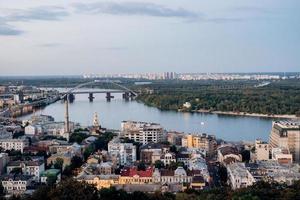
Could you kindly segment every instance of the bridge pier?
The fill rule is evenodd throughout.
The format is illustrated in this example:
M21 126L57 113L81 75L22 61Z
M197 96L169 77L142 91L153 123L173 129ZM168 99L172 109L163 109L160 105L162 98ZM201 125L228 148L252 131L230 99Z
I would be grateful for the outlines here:
M89 97L88 97L90 102L93 102L93 100L95 97L94 98L93 93L89 93Z
M68 102L73 103L75 99L75 95L71 93L66 95L65 95L63 100L66 101L70 101Z
M130 94L129 92L126 92L122 94L123 100L124 98L127 102L129 100Z
M112 98L114 98L114 96L112 96L110 92L106 92L106 98L107 102L110 102Z
M75 99L75 96L72 92L70 95L69 93L69 98L68 98L70 103L73 103Z

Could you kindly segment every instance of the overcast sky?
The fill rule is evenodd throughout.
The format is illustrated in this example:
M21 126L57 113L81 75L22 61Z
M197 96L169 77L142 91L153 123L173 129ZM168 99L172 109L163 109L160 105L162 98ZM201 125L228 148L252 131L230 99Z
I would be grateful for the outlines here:
M0 75L75 75L87 73L117 73L174 71L179 72L249 72L300 71L300 0L129 0L14 0L0 0Z

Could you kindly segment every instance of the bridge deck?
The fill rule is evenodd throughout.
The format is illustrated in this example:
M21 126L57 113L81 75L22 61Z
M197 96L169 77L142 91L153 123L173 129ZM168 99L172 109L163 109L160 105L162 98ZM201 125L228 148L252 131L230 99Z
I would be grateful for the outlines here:
M128 92L130 91L120 90L113 90L109 91L74 91L69 93L76 94L85 94L94 93L92 94L101 93L123 93ZM65 94L68 92L62 92L59 94Z

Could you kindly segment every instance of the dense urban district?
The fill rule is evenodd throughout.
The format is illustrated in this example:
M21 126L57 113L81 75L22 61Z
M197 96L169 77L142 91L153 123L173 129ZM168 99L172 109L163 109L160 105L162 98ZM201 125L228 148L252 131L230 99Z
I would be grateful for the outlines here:
M204 199L300 199L300 121L298 117L300 105L300 85L298 77L279 77L272 75L252 75L242 79L236 75L226 75L226 81L221 74L208 78L202 75L197 77L189 75L177 77L172 73L168 73L161 79L133 79L129 77L110 77L110 81L100 77L96 87L111 88L111 81L115 83L113 87L124 84L124 100L137 100L158 108L192 112L201 111L223 111L265 114L269 117L277 115L288 115L286 119L274 119L270 133L269 141L258 140L246 142L228 142L207 133L186 133L166 130L161 124L152 122L130 121L126 119L120 123L120 130L115 130L102 126L97 111L93 117L93 123L87 126L69 120L68 105L75 90L70 90L66 93L61 93L55 89L47 90L43 87L57 87L61 86L75 89L87 82L93 81L96 77L42 78L9 78L1 79L0 93L0 172L1 178L0 195L2 199L98 199L102 200L135 199L165 199L169 200ZM65 105L65 121L56 121L52 116L37 114L22 120L18 118L57 101L63 101ZM110 92L106 93L107 102L111 100ZM89 101L93 101L91 93Z

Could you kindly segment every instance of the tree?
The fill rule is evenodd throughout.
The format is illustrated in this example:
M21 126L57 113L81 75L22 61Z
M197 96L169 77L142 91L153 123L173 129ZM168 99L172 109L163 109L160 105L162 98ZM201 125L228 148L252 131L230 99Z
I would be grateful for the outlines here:
M247 162L247 164L250 160L250 151L248 150L243 150L241 153L242 157L242 161L245 162Z
M45 197L40 199L48 199L46 198L53 200L66 200L70 199L75 200L95 200L99 199L97 190L94 186L84 182L80 182L72 179L68 179L66 180L61 182L61 183L44 194Z
M57 180L57 176L53 174L49 174L47 177L47 185L53 186L56 182Z
M170 152L172 152L176 154L178 153L177 149L175 145L172 145L170 148Z
M74 143L75 142L79 144L85 139L88 137L86 134L79 132L73 132L75 133L71 134L69 141L70 143Z
M14 168L10 171L10 174L22 174L23 172L22 173L22 168L18 167Z
M222 184L225 185L227 184L227 175L228 177L227 172L226 166L225 168L223 165L220 165L218 173L219 173L219 176Z
M144 162L140 162L137 167L138 170L146 170L146 166Z
M91 146L88 146L85 150L83 154L84 160L87 160L90 155L94 152L95 152L95 148L94 145L89 145Z
M56 160L54 164L54 168L57 169L58 169L62 170L64 161L62 158L56 158Z
M83 163L83 161L81 157L75 155L71 160L71 166L73 169L81 167Z
M157 162L156 160L154 164L155 168L161 169L162 168L164 168L164 164L161 160L157 160Z

